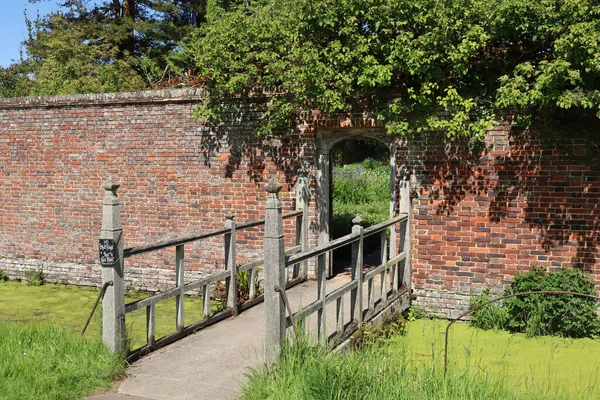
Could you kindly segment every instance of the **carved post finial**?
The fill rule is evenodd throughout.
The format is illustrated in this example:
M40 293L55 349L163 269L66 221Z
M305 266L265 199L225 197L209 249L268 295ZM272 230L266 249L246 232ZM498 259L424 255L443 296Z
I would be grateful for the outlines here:
M230 210L226 213L225 218L228 220L233 220L235 216L235 214Z
M273 178L270 182L265 185L265 190L271 195L275 195L276 197L282 188L282 185L277 183L275 179Z
M361 225L361 224L363 221L363 219L359 216L357 215L352 221L353 224L356 225Z
M106 179L103 185L104 189L108 192L112 192L110 194L108 193L105 194L108 195L112 194L112 196L117 197L116 193L120 186L120 184L115 183L113 177L111 176Z

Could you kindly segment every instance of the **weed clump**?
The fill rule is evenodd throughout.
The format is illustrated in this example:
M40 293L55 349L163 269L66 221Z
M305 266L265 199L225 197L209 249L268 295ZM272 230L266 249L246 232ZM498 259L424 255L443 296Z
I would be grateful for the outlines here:
M4 271L0 269L0 282L4 282L8 280L8 276Z
M25 273L25 277L27 281L27 284L31 286L41 286L45 283L46 283L45 275L42 269L41 268L39 269L35 269L26 271Z
M387 340L393 336L398 335L404 335L406 331L406 327L407 321L400 312L398 312L384 316L380 324L375 325L369 324L365 324L356 332L350 346L355 350L373 346L380 346Z

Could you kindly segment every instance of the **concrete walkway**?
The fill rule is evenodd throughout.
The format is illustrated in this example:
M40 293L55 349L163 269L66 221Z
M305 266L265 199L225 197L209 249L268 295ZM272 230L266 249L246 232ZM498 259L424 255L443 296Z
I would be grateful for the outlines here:
M222 321L142 358L129 368L127 378L118 385L118 393L110 393L94 396L89 399L100 400L141 400L145 399L160 400L217 400L234 398L238 396L250 368L260 368L263 364L264 319L263 321L264 302L235 317ZM317 281L308 281L293 288L287 292L293 310L295 311L317 299ZM350 280L347 275L339 275L325 283L328 294ZM331 304L327 309L327 330L332 332L335 328L335 304ZM313 331L316 324L310 319L307 324L309 331ZM346 309L347 320L350 311Z

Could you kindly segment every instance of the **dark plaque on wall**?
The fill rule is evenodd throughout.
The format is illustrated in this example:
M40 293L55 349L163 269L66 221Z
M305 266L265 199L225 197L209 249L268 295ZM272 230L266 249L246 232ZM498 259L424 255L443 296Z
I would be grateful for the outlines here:
M100 264L104 266L109 266L115 264L118 260L117 247L115 241L112 239L99 239L99 248Z

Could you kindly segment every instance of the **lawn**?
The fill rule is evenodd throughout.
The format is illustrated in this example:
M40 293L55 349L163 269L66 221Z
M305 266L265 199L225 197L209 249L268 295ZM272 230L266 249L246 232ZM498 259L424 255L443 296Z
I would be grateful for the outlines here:
M600 342L589 339L573 340L547 337L528 339L523 335L478 330L466 324L456 324L451 328L450 343L450 366L446 379L443 372L443 354L444 330L448 321L436 320L419 320L409 323L406 336L396 335L378 345L344 355L328 354L314 348L306 348L303 355L296 350L286 352L279 367L272 369L268 374L263 371L253 371L243 392L242 399L495 399L586 399L600 398L600 393L596 387L599 364Z
M99 292L99 289L64 285L46 284L42 286L28 286L15 281L0 282L0 321L7 321L19 323L35 322L40 323L49 323L77 334L81 332ZM126 325L131 348L134 349L146 344L146 314L144 309L126 315ZM175 331L175 297L157 304L156 311L156 333L158 338ZM186 296L185 303L185 323L189 324L201 320L203 315L201 297L191 296ZM85 337L101 339L99 306L97 313L91 322ZM131 292L126 294L126 303L141 299L151 294L142 292ZM213 310L217 307L217 303L213 301Z

